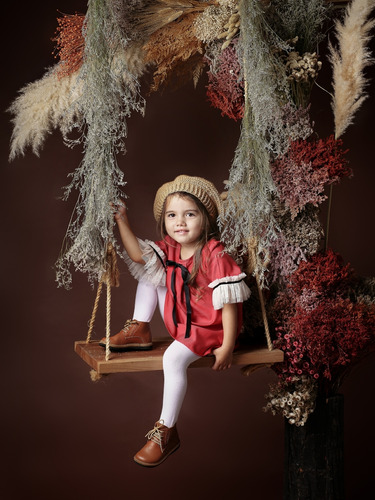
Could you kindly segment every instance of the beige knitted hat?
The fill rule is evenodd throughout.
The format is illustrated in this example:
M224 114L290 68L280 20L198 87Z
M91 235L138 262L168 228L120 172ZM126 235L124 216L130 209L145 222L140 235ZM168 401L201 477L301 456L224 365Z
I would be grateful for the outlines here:
M221 210L221 199L217 190L211 182L203 178L184 175L180 175L173 181L163 184L158 190L156 194L153 209L155 218L158 222L162 214L163 206L166 199L169 195L178 192L185 192L193 195L200 200L207 210L210 217L215 218L216 219Z

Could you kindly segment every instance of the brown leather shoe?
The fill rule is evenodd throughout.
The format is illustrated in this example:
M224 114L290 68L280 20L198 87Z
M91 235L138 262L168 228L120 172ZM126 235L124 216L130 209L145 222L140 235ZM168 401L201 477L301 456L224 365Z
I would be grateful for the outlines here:
M146 434L148 441L144 447L134 456L134 461L142 466L153 467L160 464L170 455L179 448L180 442L177 430L176 425L171 428L166 427L163 423L163 420L156 422L154 428Z
M118 333L110 338L109 350L113 352L121 352L133 350L148 350L152 349L152 340L149 322L139 322L135 320L127 320L122 330ZM106 338L105 337L99 342L99 346L106 347Z

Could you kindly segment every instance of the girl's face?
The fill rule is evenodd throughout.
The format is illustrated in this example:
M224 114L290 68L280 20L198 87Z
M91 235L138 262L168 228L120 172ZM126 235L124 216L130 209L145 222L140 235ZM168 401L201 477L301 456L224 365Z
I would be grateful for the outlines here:
M179 195L171 195L166 199L165 216L165 227L167 234L181 245L183 249L194 251L202 232L203 217L194 201L188 197L183 197Z

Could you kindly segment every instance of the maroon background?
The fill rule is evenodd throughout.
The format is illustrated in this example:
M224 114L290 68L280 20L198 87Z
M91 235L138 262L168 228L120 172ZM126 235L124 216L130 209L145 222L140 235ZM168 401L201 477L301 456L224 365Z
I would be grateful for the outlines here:
M44 499L147 498L253 498L269 500L282 498L283 451L283 419L262 413L264 394L275 377L271 370L262 370L246 379L236 366L224 374L203 369L189 370L189 389L179 421L182 448L161 467L150 470L139 467L131 459L144 441L144 435L159 416L162 388L162 372L111 375L98 383L90 382L88 366L73 352L73 341L85 339L95 293L88 284L85 276L75 274L72 291L57 289L53 269L75 201L75 192L67 203L59 200L68 175L81 162L81 147L71 150L64 146L59 131L49 136L39 159L31 153L8 164L10 130L9 115L3 113L1 123L1 145L2 281L1 434L2 474L0 494L3 499ZM128 154L118 159L128 182L129 212L135 230L140 237L153 237L155 229L151 211L154 193L159 185L181 173L204 176L214 181L220 190L229 169L239 134L239 125L223 117L206 102L203 80L196 91L188 86L176 92L148 97L146 117L135 116L129 121ZM332 217L331 245L363 275L375 275L373 258L374 168L372 156L374 96L371 84L371 96L356 117L355 124L344 137L355 176L335 188ZM51 37L55 31L57 11L72 13L87 10L84 0L44 2L42 10L32 2L14 2L3 15L4 24L13 28L3 43L1 106L4 111L24 85L41 77L47 67L53 64ZM373 387L375 359L372 355L354 369L342 388L345 395L345 440L347 499L365 498L372 487L374 462ZM135 285L122 264L122 284L113 293L112 326L116 331L131 314ZM328 95L320 89L314 88L312 112L321 137L332 133L332 119ZM99 339L104 333L103 302L95 334ZM157 317L152 325L155 335L166 335ZM329 89L329 69L326 63L325 76Z

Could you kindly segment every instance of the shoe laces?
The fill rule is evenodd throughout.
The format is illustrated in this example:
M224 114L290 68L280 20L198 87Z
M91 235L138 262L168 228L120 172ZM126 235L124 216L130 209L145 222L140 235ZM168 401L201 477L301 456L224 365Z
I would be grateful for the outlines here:
M162 452L164 452L163 444L162 439L163 441L163 436L164 430L161 429L160 426L164 425L163 421L160 421L155 424L154 428L147 433L145 437L149 440L153 441L154 442L158 445L159 445Z
M135 325L139 323L135 320L131 319L128 320L127 319L123 327L123 331L126 333L130 328L133 325Z

